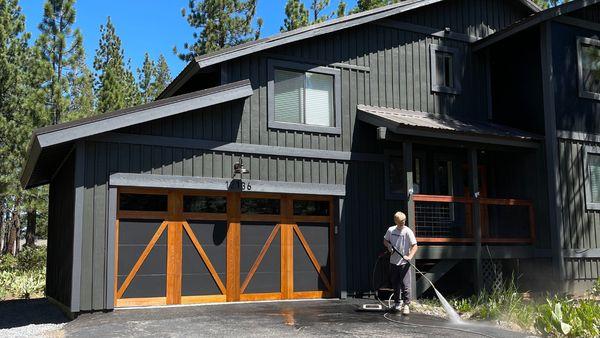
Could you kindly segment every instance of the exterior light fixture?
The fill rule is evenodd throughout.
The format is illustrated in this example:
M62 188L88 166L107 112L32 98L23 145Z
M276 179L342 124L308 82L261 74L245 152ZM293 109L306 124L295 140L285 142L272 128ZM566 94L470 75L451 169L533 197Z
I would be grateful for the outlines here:
M232 178L236 176L236 175L240 175L240 177L244 174L249 174L250 172L248 169L244 168L243 159L241 156L239 162L233 164L233 174Z

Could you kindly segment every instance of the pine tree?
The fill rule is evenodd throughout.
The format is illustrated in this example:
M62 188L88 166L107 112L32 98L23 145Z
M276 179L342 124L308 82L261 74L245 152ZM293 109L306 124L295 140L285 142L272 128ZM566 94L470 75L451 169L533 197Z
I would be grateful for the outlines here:
M101 36L94 60L95 80L96 109L101 113L113 111L133 106L141 102L140 96L134 76L130 69L129 62L125 63L124 51L121 45L121 41L117 34L109 16L106 25L101 25L100 30Z
M281 32L290 31L302 27L309 25L309 11L305 7L301 0L288 0L285 7L285 11L286 17L283 25L280 29Z
M400 2L405 0L359 0L357 1L357 5L351 12L351 13L355 13L373 9L387 5Z
M225 47L233 46L259 37L262 24L262 20L258 18L256 30L253 26L253 21L255 16L257 0L189 0L189 14L184 8L181 15L186 18L191 27L199 31L193 33L194 42L184 44L185 52L179 53L175 47L174 51L183 61L190 61L195 56L215 51Z
M53 115L52 124L60 123L62 119L69 111L72 91L74 83L78 81L77 75L86 74L81 68L86 66L82 61L85 57L83 45L83 39L79 29L73 29L76 16L74 5L75 0L47 0L44 6L44 15L39 27L41 33L36 43L40 47L42 56L52 64L53 73L49 84L48 99Z
M336 15L338 18L343 17L347 14L346 13L347 4L345 1L341 0L338 4L338 7L336 11Z
M311 22L311 24L319 23L327 20L331 18L333 16L331 15L321 15L322 11L330 4L330 0L312 0L310 8L312 12L313 16L313 18Z
M39 190L23 191L19 182L22 160L26 155L28 142L33 129L49 123L50 115L47 109L45 85L51 76L51 67L42 56L39 48L29 48L28 43L30 35L25 32L25 18L18 4L18 0L0 0L0 159L0 207L4 238L4 245L2 252L16 253L18 246L18 234L21 227L21 214L34 206L32 202L42 196L41 202L44 203L43 195Z
M534 0L534 1L540 8L545 9L552 7L568 2L572 1L570 0Z
M170 71L165 57L161 54L156 62L151 59L148 53L145 53L144 61L141 69L137 69L138 75L138 84L141 97L142 103L147 103L153 101L166 87L170 83L171 79Z
M153 86L154 94L154 98L155 98L166 89L167 86L171 83L172 79L170 70L168 64L164 55L160 54L158 60L155 64L155 78Z

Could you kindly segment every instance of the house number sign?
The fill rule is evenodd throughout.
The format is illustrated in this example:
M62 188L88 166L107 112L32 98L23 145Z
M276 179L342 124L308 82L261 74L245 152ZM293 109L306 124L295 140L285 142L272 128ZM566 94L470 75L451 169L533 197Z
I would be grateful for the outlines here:
M226 181L226 186L227 190L238 191L250 191L252 190L252 186L249 182L245 182L242 180L233 180L231 181Z

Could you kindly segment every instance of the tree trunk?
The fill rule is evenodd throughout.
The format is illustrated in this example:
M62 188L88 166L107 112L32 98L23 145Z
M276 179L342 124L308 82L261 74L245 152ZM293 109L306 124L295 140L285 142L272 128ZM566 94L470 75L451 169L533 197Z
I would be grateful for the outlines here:
M26 241L26 246L33 247L35 246L35 239L37 220L37 212L34 208L33 210L27 212L27 220Z
M6 253L13 254L11 255L16 255L16 246L17 230L14 224L15 223L11 224L9 223L8 235L8 239L6 245Z

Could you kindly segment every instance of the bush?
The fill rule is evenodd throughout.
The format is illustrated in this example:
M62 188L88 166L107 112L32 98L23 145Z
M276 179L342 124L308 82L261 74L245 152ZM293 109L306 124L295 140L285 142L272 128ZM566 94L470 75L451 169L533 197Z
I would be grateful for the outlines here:
M600 295L600 278L598 278L594 283L590 291L591 295L594 296L599 297Z
M43 295L45 283L46 247L35 247L33 248L26 248L19 253L16 257L11 255L4 255L0 256L0 300L15 298L26 298L37 297Z
M539 306L535 324L536 329L542 334L547 335L577 337L596 337L600 335L600 304L592 300L582 300L578 301L556 297L546 300L546 303Z

